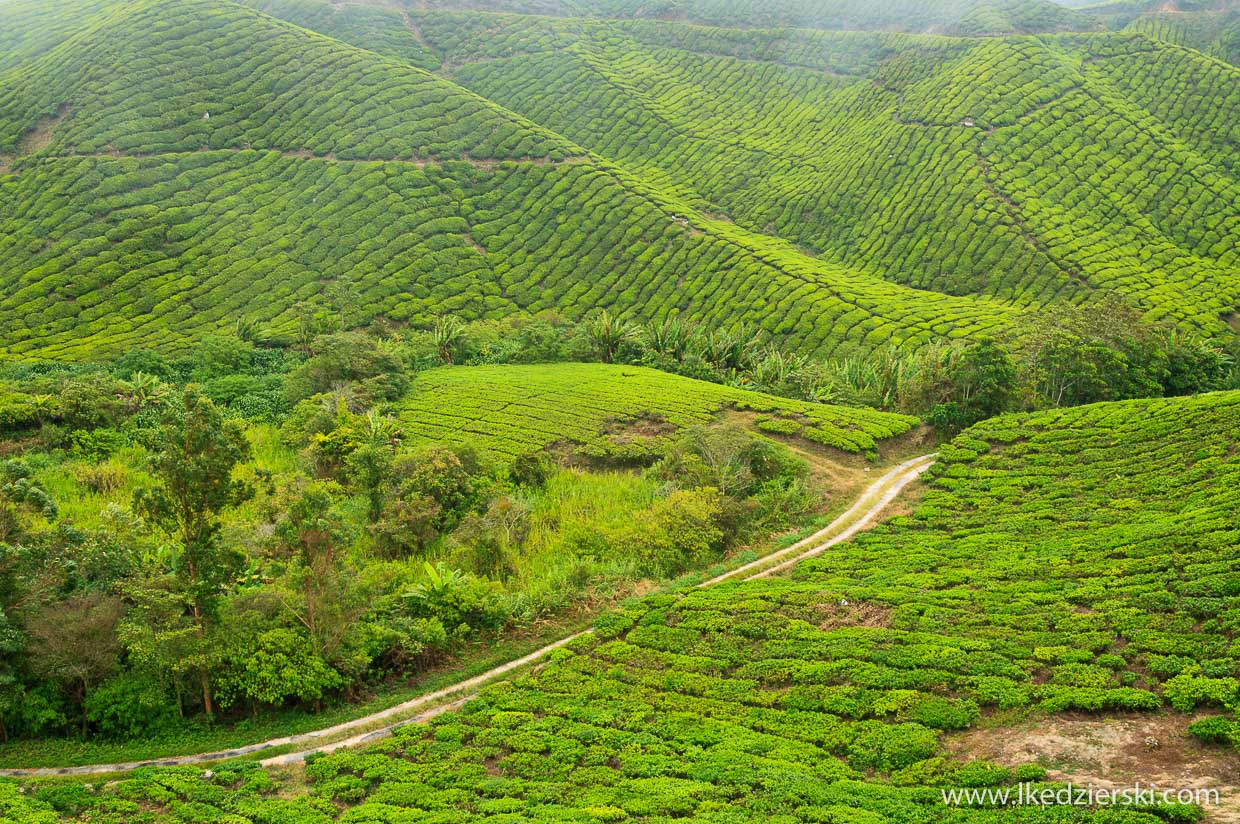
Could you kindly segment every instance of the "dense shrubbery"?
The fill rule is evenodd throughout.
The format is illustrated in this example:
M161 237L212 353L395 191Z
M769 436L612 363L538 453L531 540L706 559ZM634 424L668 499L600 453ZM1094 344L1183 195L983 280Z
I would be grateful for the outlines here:
M874 453L879 443L916 425L915 418L787 400L633 367L582 364L435 368L408 379L412 369L450 358L523 361L573 352L572 325L525 321L382 341L354 332L319 335L301 355L258 348L234 336L208 338L188 358L173 360L134 350L109 367L12 366L4 376L18 398L53 397L19 433L23 457L0 461L0 546L7 558L0 602L8 633L0 655L9 678L0 683L0 724L5 735L24 737L68 732L112 738L169 736L199 712L232 716L282 707L314 707L441 661L467 645L594 597L593 586L667 577L716 561L726 549L788 525L815 505L800 463L782 447L740 428L710 425L725 407L760 411L848 451ZM562 461L652 468L645 474L564 469ZM489 400L509 405L502 415L468 421L470 408L493 411ZM552 408L565 420L557 430L546 429ZM511 434L488 438L487 426Z

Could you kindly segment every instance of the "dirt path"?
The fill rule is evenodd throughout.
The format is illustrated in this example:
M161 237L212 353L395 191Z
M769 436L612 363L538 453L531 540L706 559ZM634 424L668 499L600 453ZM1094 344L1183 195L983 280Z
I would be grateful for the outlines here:
M518 659L456 684L415 698L382 711L323 729L274 739L235 749L135 762L55 768L0 769L0 777L47 777L103 774L125 772L147 766L176 766L202 764L241 757L288 746L311 745L306 749L270 757L260 762L266 767L299 763L309 755L365 744L388 735L402 727L423 722L459 707L473 698L484 685L540 660L549 653L593 632L588 630L557 641ZM867 488L850 508L825 528L789 547L699 584L702 588L733 580L754 580L785 571L800 561L820 554L830 547L845 541L872 524L893 500L933 464L935 455L926 455L906 461L890 470Z

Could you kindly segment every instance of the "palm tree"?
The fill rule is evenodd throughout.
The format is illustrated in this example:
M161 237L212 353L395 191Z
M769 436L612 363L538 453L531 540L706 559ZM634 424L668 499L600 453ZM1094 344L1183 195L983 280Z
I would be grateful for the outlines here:
M130 406L136 411L152 406L158 406L167 395L168 387L156 376L139 371L134 373L128 381L123 384Z
M270 338L269 330L262 328L258 319L254 318L237 318L234 323L234 333L237 338L243 341L255 344L262 344Z
M31 406L36 422L41 424L54 415L58 405L55 397L47 394L36 394L31 397Z
M695 331L692 325L681 320L678 314L666 315L660 320L647 325L644 330L644 343L649 350L655 353L681 362L687 353Z
M372 445L394 445L398 444L403 433L398 420L383 415L372 409L366 415L365 437L367 442Z
M621 345L633 337L632 327L624 323L604 309L587 323L587 331L596 353L603 363L613 363L618 350Z
M454 349L465 339L465 324L458 318L449 315L437 317L434 321L432 329L432 336L438 358L444 365L451 365L454 361Z
M760 346L760 337L750 331L742 323L735 331L722 329L712 330L701 338L701 357L722 373L741 372L751 367Z

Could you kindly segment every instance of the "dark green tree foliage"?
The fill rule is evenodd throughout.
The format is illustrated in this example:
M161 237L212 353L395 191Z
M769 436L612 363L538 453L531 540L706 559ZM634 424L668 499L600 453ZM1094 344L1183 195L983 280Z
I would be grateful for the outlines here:
M1018 372L1017 364L1006 348L993 339L984 339L972 344L934 349L924 356L919 374L913 380L908 399L915 407L924 410L928 421L944 431L956 431L1008 410L1016 393Z
M407 384L403 367L390 351L385 351L374 338L355 331L322 336L314 342L311 357L293 371L286 379L287 394L290 401L295 402L326 392L340 385L353 382L361 385L360 390L372 400L395 400L403 394Z
M279 554L286 560L285 581L293 596L284 604L301 626L310 645L311 654L320 662L358 678L370 662L358 638L358 623L370 607L358 582L359 570L348 552L352 535L339 510L334 488L327 484L314 484L295 497L286 514L276 525ZM343 685L343 678L322 676L314 678L314 683L324 688ZM289 694L312 699L319 707L323 693L302 691Z
M249 486L233 477L236 466L249 458L250 447L238 422L225 418L195 387L185 389L179 403L169 407L161 426L149 443L152 452L151 469L161 485L137 492L134 507L179 545L175 572L190 599L204 657L206 653L206 635L218 595L237 570L240 558L236 550L221 544L218 513L245 500L253 492ZM202 707L210 715L214 711L205 660L201 668Z

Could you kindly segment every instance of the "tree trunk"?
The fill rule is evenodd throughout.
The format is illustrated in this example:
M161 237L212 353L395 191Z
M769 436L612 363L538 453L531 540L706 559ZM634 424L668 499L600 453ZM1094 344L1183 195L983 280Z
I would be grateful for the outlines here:
M204 712L209 716L214 716L214 706L211 695L208 672L205 663L200 669L200 681L202 693ZM205 630L200 602L195 597L193 607L194 618L197 625L197 633L201 644L205 647Z

